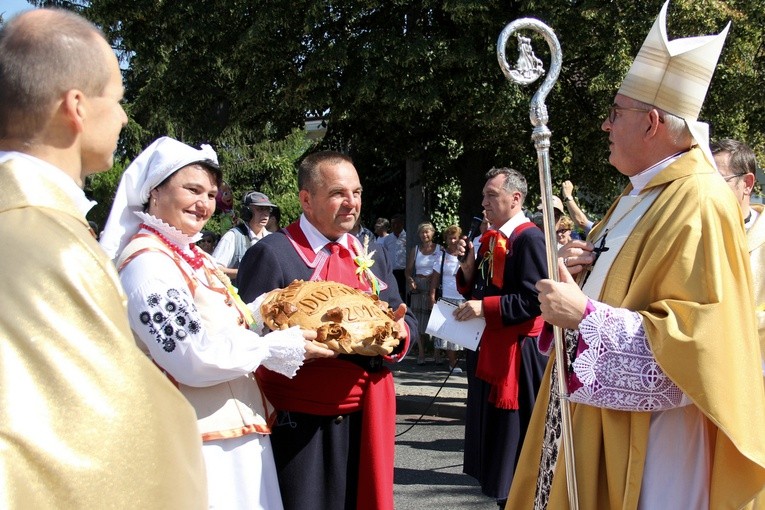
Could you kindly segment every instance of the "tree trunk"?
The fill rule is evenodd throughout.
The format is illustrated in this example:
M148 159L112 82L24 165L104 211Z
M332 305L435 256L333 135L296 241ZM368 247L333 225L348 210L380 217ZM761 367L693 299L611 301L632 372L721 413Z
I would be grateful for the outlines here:
M456 161L461 188L461 192L459 212L460 224L466 235L473 216L481 217L483 209L481 205L483 187L485 183L484 175L494 164L491 155L481 151L466 151Z
M425 216L425 203L424 188L422 184L422 160L406 159L406 192L405 205L407 241L407 252L420 241L417 235L417 226L428 219Z

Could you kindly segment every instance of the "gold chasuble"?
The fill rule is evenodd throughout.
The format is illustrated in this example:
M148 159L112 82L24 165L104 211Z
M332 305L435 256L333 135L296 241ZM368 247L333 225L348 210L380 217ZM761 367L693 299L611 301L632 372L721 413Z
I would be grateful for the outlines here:
M750 208L757 212L758 216L747 231L747 238L750 255L754 292L759 338L763 367L765 372L765 207L761 204L750 204ZM757 506L753 508L765 508L765 487L756 500Z
M761 350L763 357L763 367L765 370L765 206L758 204L751 204L750 208L756 211L758 216L747 232L747 238L751 261L756 311Z
M137 348L128 325L124 295L115 268L89 231L87 222L70 197L59 189L31 160L14 159L0 165L0 343L0 508L59 509L207 509L205 474L194 412L179 392Z
M699 149L692 149L654 177L642 194L660 188L660 195L640 220L613 263L597 300L609 305L640 312L652 351L662 369L704 414L710 437L710 509L741 509L765 486L765 395L757 330L753 316L752 281L740 208ZM651 413L615 411L581 404L572 404L572 424L580 509L637 509L641 489ZM533 509L554 355L551 357L526 438L506 509ZM563 452L557 460L548 507L553 510L568 509ZM615 206L589 236L596 240Z

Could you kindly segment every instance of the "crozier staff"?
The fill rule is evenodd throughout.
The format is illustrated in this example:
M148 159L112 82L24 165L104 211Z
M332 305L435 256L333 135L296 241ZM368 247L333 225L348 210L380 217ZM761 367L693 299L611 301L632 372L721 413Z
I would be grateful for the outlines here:
M215 199L221 179L216 153L207 145L198 150L166 136L157 140L134 160L123 175L111 213L102 237L102 243L110 255L118 254L117 264L128 298L129 321L134 333L155 362L176 384L196 410L207 470L210 507L232 509L283 508L269 438L273 409L263 396L253 373L260 365L292 378L306 358L334 356L332 352L308 342L298 328L274 332L262 337L252 331L253 317L212 258L194 245L215 208Z

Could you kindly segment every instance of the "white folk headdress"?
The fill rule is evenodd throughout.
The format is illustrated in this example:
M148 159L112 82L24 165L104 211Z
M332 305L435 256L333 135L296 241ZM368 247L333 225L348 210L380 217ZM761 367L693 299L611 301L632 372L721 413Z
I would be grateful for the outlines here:
M202 145L200 149L196 149L169 137L162 137L155 141L135 158L122 175L106 225L100 239L100 244L112 260L122 251L134 234L138 231L141 221L135 212L141 212L149 199L150 192L175 172L193 163L202 163L218 169L217 153L208 145Z
M695 139L704 149L708 144L708 126L697 121L730 26L730 21L720 34L685 38L668 41L666 29L666 13L669 1L667 0L661 10L623 82L617 93L654 106L684 119Z

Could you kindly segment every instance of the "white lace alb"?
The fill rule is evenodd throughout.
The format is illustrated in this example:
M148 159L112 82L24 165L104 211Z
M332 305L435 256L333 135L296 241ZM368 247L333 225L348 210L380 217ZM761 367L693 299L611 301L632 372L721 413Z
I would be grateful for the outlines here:
M619 308L614 308L599 302L591 301L596 309L581 321L579 333L587 348L579 354L573 364L574 372L583 386L572 392L571 401L604 408L627 411L656 411L686 406L691 402L660 368L651 350L642 322L642 317L639 313Z

